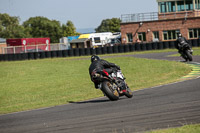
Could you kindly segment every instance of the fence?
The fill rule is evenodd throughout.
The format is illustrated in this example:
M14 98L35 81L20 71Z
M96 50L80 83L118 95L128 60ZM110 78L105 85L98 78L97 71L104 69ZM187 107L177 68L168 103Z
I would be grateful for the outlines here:
M153 12L149 13L145 13L131 14L125 14L121 15L121 19L122 23L134 22L138 22L149 21L158 20L158 12Z
M1 48L2 54L13 54L24 53L37 52L48 51L63 50L69 49L70 46L66 44L49 44L51 45L44 44L40 44L38 45L34 45L18 46L2 47Z
M156 50L160 49L175 48L175 42L173 41L169 41L171 42L162 42L144 43L140 43L121 45L123 44L119 45L110 46L95 48L80 48L65 50L58 50L48 51L34 52L24 53L0 54L0 61L9 61L26 60L39 59L50 58L63 57L82 56L97 54L97 55L108 54L117 53L121 53L137 51ZM199 47L200 45L200 40L198 39L194 39L196 40L190 40L190 44L195 47Z
M176 11L178 12L162 13L154 12L146 13L130 14L125 14L121 15L121 22L123 23L136 22L153 21L159 20L174 19L183 18L187 19L188 18L199 17L200 15L200 11L186 11L182 12Z

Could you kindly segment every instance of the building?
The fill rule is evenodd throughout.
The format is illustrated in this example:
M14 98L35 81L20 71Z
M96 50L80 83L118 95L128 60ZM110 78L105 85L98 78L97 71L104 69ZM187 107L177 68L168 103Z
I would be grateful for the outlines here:
M7 46L6 41L6 39L2 38L0 38L0 54L3 54L3 49Z
M121 40L123 44L139 42L146 42L167 41L173 41L177 39L177 34L180 33L185 37L188 39L196 39L200 37L200 0L157 0L158 6L158 12L147 13L131 14L125 14L121 15L121 21L122 19L121 26Z
M90 34L84 34L80 35L77 39L72 39L74 40L70 41L70 44L71 48L90 48L91 46L91 42L89 38L90 38Z
M66 50L71 48L70 43L71 42L74 40L78 39L79 38L79 34L78 36L73 36L63 37L59 39L60 45L59 43L60 48L58 49L62 50Z
M13 53L34 52L43 51L47 51L51 50L50 43L50 38L16 38L14 39L6 39L7 46L8 47L4 49L7 50L3 52L7 53Z
M105 45L110 43L111 39L113 36L114 35L110 32L104 32L102 33L98 33L84 34L80 35L78 39L73 40L70 42L71 48L84 48L99 47L103 47Z

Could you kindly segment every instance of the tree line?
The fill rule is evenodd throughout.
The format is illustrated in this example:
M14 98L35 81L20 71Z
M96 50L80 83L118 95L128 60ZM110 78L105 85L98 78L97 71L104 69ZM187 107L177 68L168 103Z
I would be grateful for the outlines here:
M80 33L76 32L76 28L71 20L67 21L66 24L61 24L59 21L55 20L49 20L48 18L40 16L30 18L22 24L19 23L20 19L20 18L15 16L11 16L5 13L3 14L0 13L0 38L35 38L46 37L50 37L52 43L56 43L59 42L59 38L63 37L80 35ZM120 32L120 24L121 20L118 18L113 18L111 19L106 19L101 22L100 26L99 26L94 30L97 32Z

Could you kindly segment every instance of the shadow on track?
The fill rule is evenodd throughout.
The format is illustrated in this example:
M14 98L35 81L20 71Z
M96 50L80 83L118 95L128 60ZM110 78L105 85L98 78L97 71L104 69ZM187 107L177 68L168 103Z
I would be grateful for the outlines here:
M108 99L98 99L94 100L91 100L78 102L72 101L66 101L72 104L81 104L94 103L100 103L113 102L117 102L115 101L111 101ZM124 97L120 97L120 99L116 101L123 100L128 100L128 98Z
M70 103L76 104L80 104L93 103L98 103L111 102L109 99L105 99L99 100L100 99L96 100L84 101L80 102L68 101Z

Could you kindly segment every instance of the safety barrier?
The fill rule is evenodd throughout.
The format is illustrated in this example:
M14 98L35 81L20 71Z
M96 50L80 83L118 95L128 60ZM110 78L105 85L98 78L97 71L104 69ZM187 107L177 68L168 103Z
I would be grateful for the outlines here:
M175 41L170 41L166 42L160 42L144 43L126 44L125 44L110 46L95 48L79 48L67 50L56 50L52 51L36 52L26 53L8 54L0 54L0 61L10 61L29 60L41 59L50 58L64 57L81 56L86 56L95 54L99 55L106 54L119 53L123 53L137 51L156 50L162 49L166 49L170 48L171 49L175 48ZM194 39L196 40L189 40L190 44L194 47L199 47L200 45L200 40L198 39Z

